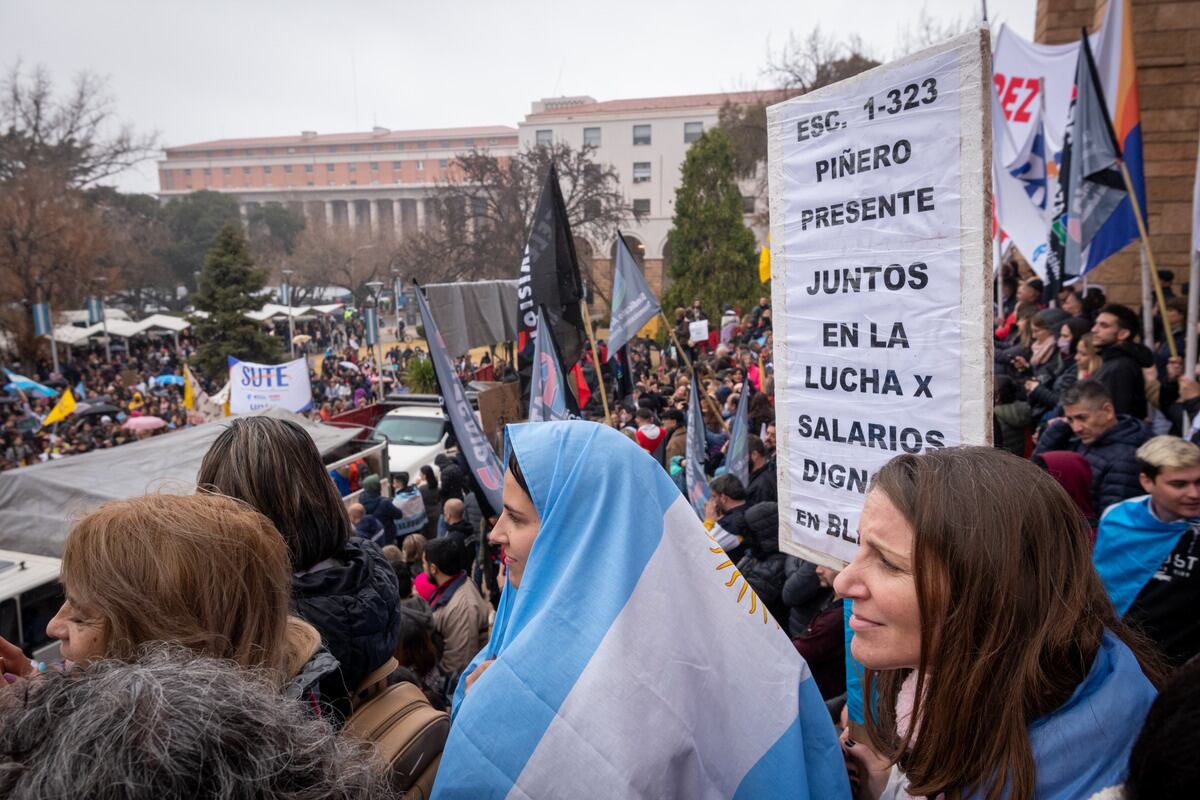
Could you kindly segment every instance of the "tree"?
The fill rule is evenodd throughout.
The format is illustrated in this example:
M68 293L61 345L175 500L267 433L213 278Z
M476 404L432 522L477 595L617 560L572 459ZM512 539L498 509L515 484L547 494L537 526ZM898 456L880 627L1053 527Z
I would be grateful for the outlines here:
M174 286L185 286L189 292L196 290L196 275L205 265L207 256L223 229L230 225L240 226L240 213L236 198L218 192L203 190L170 200L164 208L165 220L170 233L170 243L163 255L168 272L167 279Z
M165 259L166 252L171 242L163 207L154 196L145 194L124 194L111 187L103 186L90 189L85 193L87 201L101 219L109 239L108 253L101 262L116 275L114 287L100 281L95 293L104 294L141 315L150 307L168 307L176 300L176 285L170 276Z
M353 229L337 226L318 225L303 231L297 238L293 253L287 262L296 271L292 281L296 289L293 304L304 304L319 287L340 286L350 291L358 303L364 301L370 292L366 284L377 281L390 283L390 268L397 257L397 244L389 237L382 234L372 234L365 226Z
M569 221L576 236L597 241L611 240L618 226L633 216L620 190L616 168L595 162L595 146L587 145L578 150L563 142L550 146L536 146L502 159L477 150L457 156L452 178L436 188L432 203L434 224L423 234L409 239L401 250L400 261L407 273L429 276L444 280L514 277L519 269L530 222L550 163L557 166ZM582 263L583 278L593 284L590 263Z
M669 271L673 284L663 297L663 308L689 305L698 296L710 313L721 306L734 303L748 309L758 291L756 242L753 232L743 224L742 195L737 183L734 148L727 133L717 127L706 132L689 147L682 169L682 181L676 192L675 214L669 240L672 254Z
M262 270L256 268L250 258L246 240L239 224L228 224L221 230L214 245L207 255L195 297L195 308L208 314L205 318L195 318L192 331L201 344L192 360L201 373L214 380L227 373L227 356L271 364L281 357L280 343L265 332L260 324L246 317L245 312L258 309L262 301L258 293L265 287L266 275Z
M109 233L98 210L84 196L85 189L151 156L156 137L135 135L129 126L118 123L103 81L84 72L65 95L57 95L47 72L40 68L26 76L19 64L10 69L0 88L0 231L0 320L0 324L16 337L23 351L33 346L30 303L50 302L54 308L79 307L86 293L96 290L98 276L115 279Z

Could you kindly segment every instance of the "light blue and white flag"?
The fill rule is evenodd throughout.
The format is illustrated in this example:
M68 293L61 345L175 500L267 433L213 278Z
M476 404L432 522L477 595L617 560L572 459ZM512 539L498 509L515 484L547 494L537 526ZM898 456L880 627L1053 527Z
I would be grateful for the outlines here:
M104 321L105 315L103 298L96 296L89 296L86 300L86 306L88 322L89 325L94 325Z
M44 303L37 303L33 305L33 319L35 336L49 336L52 332L50 313L48 304Z
M379 335L378 316L377 309L373 306L367 306L364 310L365 344L371 348L379 342Z
M279 290L279 304L287 306L291 306L292 288L290 283L285 281L286 282L281 283Z
M750 392L749 380L743 382L743 388L739 398L739 402L730 429L730 437L726 455L726 472L738 478L744 488L748 488L749 480L748 439L749 430L748 401Z
M456 373L442 337L433 318L423 291L418 287L415 295L425 332L430 356L447 416L459 445L478 484L492 509L499 511L502 507L503 468L468 401L463 385Z
M433 792L436 800L496 798L724 798L840 800L850 797L845 767L829 716L806 663L696 516L662 467L624 434L593 422L572 421L507 426L509 442L526 480L541 523L518 588L504 587L490 641L463 675L487 658L495 660L464 696L465 678L459 682L452 725Z
M700 518L704 519L704 507L711 493L704 471L707 455L704 418L700 404L697 381L694 373L691 382L687 415L685 482L687 488L687 497Z
M557 352L552 339L552 333L545 319L542 307L538 305L537 314L535 346L530 385L529 422L535 422L557 420L564 420L569 418L565 395L566 387Z
M1109 507L1101 517L1093 554L1093 562L1118 615L1125 615L1144 587L1151 581L1174 550L1183 534L1200 522L1196 519L1185 519L1164 523L1154 515L1150 507L1150 495L1125 500Z
M648 285L640 268L622 237L618 236L616 247L616 258L613 276L611 319L609 328L608 349L609 360L615 359L618 351L636 335L638 331L660 311L660 305Z
M14 372L6 368L4 371L7 377L9 382L4 388L10 393L19 390L26 392L32 392L47 397L55 397L58 392L29 378Z

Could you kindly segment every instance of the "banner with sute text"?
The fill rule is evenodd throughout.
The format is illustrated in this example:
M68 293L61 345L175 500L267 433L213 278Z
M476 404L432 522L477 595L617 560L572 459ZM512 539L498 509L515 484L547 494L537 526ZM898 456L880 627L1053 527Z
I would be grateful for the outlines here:
M296 412L306 411L312 404L312 393L306 360L302 358L276 365L261 364L229 357L229 401L231 414L249 413L271 407L277 407Z

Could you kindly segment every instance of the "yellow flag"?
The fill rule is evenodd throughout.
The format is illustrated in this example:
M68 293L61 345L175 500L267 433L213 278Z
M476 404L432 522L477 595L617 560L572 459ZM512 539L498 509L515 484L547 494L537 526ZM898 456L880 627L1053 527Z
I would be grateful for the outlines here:
M47 416L43 421L43 427L48 426L56 422L63 420L73 412L77 405L70 388L67 388L62 396Z
M183 405L189 410L195 410L195 395L193 387L193 378L187 365L185 363L184 368L184 392Z
M769 281L771 277L770 257L769 234L767 242L760 251L759 272L760 282L765 283Z

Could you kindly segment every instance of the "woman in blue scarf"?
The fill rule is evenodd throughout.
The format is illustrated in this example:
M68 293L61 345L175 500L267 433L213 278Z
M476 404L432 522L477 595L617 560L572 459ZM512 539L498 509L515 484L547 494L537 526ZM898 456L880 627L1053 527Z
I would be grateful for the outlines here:
M863 798L927 797L1038 800L1086 798L1123 780L1131 748L1156 693L1142 666L1154 677L1159 669L1148 649L1120 623L1090 560L1090 529L1059 483L1029 462L993 448L957 448L895 457L873 478L859 523L859 551L834 582L837 593L853 604L851 654L866 667L865 680L867 742L845 741L850 757L865 767ZM873 764L866 744L883 762Z
M511 456L505 480L504 511L491 539L504 546L508 577L489 644L468 668L457 692L453 724L435 784L434 798L848 798L849 786L830 720L806 665L659 464L620 432L589 422L569 421L508 426Z

